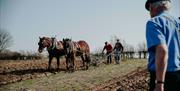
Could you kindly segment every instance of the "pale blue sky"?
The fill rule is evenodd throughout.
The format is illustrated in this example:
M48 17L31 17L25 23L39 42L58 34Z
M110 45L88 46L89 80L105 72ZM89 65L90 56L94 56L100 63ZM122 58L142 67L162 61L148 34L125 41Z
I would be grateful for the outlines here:
M144 5L146 0L0 0L0 29L6 30L10 32L13 38L14 42L10 49L14 51L24 50L31 51L37 51L38 46L39 36L57 36L57 39L61 40L66 37L71 38L76 41L82 39L88 42L92 51L96 50L95 49L103 46L105 41L110 40L111 36L115 35L120 38L124 39L127 43L135 46L141 42L145 42L145 28L146 22L149 18L149 12L147 12ZM171 12L173 16L178 17L180 16L180 0L172 0L172 10Z

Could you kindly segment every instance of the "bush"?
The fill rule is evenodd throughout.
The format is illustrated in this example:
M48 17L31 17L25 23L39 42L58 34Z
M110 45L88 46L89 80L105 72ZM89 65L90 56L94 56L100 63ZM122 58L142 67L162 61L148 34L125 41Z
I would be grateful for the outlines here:
M0 55L0 60L35 60L42 59L42 55L38 53L30 53L32 52L21 53L17 52L5 51L6 52L1 52Z

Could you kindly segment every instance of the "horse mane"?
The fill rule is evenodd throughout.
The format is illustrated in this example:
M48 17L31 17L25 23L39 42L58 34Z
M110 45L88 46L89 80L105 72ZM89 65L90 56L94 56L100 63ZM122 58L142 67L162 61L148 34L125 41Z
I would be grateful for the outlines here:
M64 41L71 41L73 40L69 38L65 38L65 39L62 40Z
M44 39L50 39L50 37L44 37L46 36L42 37Z

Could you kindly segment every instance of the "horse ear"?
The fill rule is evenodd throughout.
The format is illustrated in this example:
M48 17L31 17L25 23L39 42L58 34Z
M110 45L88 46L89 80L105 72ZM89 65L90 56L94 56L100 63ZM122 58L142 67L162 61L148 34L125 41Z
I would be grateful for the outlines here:
M40 39L41 39L40 35L39 38Z
M63 40L64 42L64 37Z

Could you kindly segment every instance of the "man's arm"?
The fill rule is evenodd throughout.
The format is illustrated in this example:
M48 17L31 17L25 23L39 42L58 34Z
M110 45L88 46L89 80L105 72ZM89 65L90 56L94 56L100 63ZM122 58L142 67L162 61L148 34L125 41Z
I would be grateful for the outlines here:
M155 91L163 91L164 87L163 89L164 84L163 83L165 80L165 76L167 67L168 53L168 49L166 45L167 44L161 44L157 46L156 49L156 55L155 59L156 69L156 80L157 82Z
M102 53L103 53L105 49L105 45L102 51Z
M116 43L113 49L113 51L116 49L117 45L117 43Z
M124 48L120 42L121 48L121 52L125 51L124 50Z

